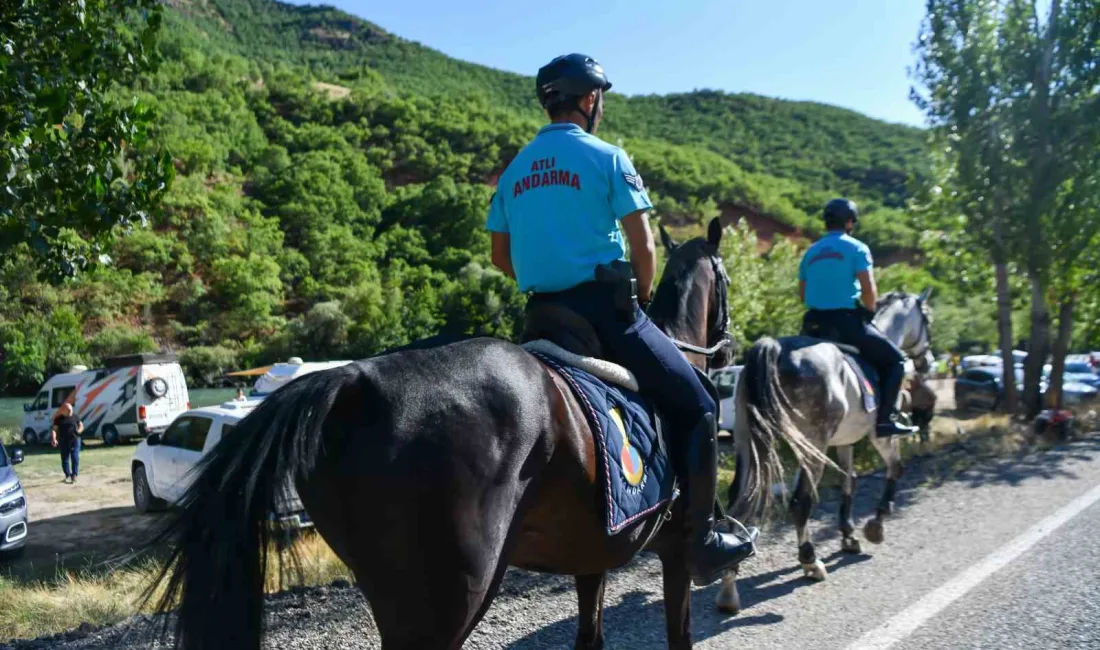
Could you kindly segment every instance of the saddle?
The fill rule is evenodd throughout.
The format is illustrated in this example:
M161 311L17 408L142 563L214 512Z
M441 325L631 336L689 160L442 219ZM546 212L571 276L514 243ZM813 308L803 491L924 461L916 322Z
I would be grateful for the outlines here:
M583 410L596 444L598 469L604 496L602 500L607 535L615 535L632 523L654 512L670 508L675 496L675 477L663 439L660 420L651 405L640 395L637 380L629 370L606 359L604 350L595 329L586 318L561 304L534 300L528 303L520 340L521 346L566 382Z
M595 330L586 319L572 310L559 304L544 302L529 303L525 316L523 328L520 338L521 344L539 340L551 341L565 350L584 357L603 358L603 350Z
M878 407L878 398L876 388L878 384L878 375L876 371L861 355L857 347L839 342L839 332L834 327L823 327L816 323L809 323L804 320L801 335L826 341L836 346L841 352L848 365L856 376L861 392L861 397L865 411L869 413L875 412Z

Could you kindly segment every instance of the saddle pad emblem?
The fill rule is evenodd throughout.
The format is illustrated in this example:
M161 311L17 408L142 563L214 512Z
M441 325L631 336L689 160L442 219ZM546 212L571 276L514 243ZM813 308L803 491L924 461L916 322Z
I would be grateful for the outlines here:
M617 408L611 408L608 414L616 426L622 438L622 449L620 455L620 464L623 471L623 475L628 484L635 487L639 486L644 481L645 475L644 464L640 455L630 443L622 417Z
M875 394L875 389L872 383L868 379L864 378L864 383L865 389L868 394L872 396Z

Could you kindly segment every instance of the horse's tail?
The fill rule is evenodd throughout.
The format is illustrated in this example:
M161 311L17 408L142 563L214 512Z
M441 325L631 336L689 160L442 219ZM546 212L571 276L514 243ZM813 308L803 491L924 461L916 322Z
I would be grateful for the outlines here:
M151 543L150 548L171 543L171 555L145 596L148 602L162 584L165 588L155 607L164 614L177 605L176 644L190 650L237 649L258 650L261 645L263 596L272 529L268 516L296 478L312 471L322 445L323 424L339 395L362 376L357 364L309 374L280 388L237 425L196 468L196 478L183 497L179 509Z
M737 454L736 477L729 490L730 509L735 517L742 518L768 511L772 502L772 485L785 482L783 463L779 453L778 440L783 439L790 448L799 467L805 468L810 461L836 467L834 463L799 431L792 421L792 414L798 413L785 395L780 379L780 368L783 349L778 341L768 336L757 341L747 352L744 366L739 379L735 402L737 410L734 435Z

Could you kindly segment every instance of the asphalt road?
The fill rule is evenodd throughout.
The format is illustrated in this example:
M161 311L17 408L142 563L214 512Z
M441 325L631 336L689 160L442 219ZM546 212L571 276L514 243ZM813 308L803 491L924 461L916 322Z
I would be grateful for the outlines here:
M744 611L736 617L721 616L712 606L717 586L697 589L694 596L696 648L791 648L857 650L892 647L901 650L963 648L1100 648L1100 488L1100 436L1051 450L1002 459L974 459L970 450L963 446L914 463L902 481L897 514L886 523L886 542L878 547L863 542L865 555L841 555L835 531L835 502L828 501L815 512L814 539L831 573L824 583L809 583L797 565L793 531L786 525L768 531L759 556L744 566L740 589ZM493 607L466 644L466 648L571 648L576 626L576 603L570 579L512 571ZM325 588L276 597L269 602L269 648L378 648L379 643L364 602L352 588ZM645 556L611 575L606 601L605 626L608 648L660 648L664 645L659 563ZM19 648L151 648L144 620L78 638L42 640ZM860 479L855 512L861 523L872 511L883 484L881 474Z

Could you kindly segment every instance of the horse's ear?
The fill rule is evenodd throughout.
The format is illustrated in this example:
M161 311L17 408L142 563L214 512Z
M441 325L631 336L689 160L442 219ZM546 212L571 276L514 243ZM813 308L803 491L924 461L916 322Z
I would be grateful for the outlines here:
M663 225L659 223L658 226L660 236L662 243L666 249L670 253L676 249L677 245L665 229Z
M707 240L709 244L715 247L718 247L720 243L722 235L722 226L719 217L714 217L709 224L708 231Z
M928 301L932 294L933 288L930 286L924 289L919 296L919 300L923 303Z

